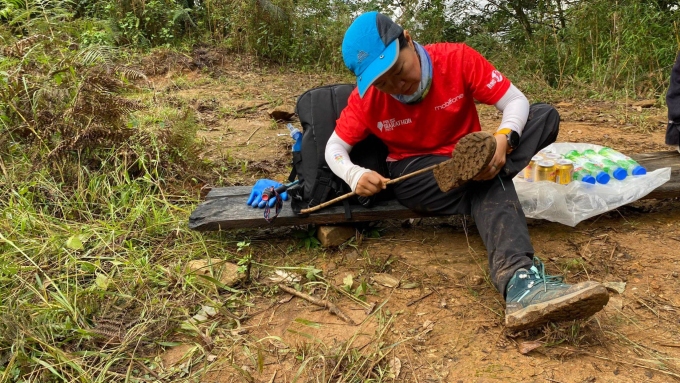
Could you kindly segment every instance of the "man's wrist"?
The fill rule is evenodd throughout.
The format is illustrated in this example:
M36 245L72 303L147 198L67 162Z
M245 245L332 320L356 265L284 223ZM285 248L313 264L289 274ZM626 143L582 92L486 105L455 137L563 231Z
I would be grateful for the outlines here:
M495 137L497 143L497 147L501 149L503 153L508 153L509 148L507 139L505 135L501 134L497 134L493 136Z
M500 142L499 138L505 139L505 153L509 154L518 146L519 142L519 134L515 131L509 128L501 128L493 134L497 138L497 142Z

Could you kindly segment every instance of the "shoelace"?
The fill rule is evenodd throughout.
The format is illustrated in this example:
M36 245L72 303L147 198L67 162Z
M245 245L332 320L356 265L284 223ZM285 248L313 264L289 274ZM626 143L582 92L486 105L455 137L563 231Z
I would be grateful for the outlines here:
M533 265L531 269L535 274L539 276L539 281L543 280L544 288L544 292L547 292L547 284L555 285L563 283L565 277L561 276L554 276L545 274L545 267L542 261L537 257L533 257Z

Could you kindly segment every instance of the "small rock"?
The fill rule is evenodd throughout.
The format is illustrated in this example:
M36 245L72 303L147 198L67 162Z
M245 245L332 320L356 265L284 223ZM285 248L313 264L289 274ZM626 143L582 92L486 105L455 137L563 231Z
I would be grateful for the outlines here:
M237 265L230 263L218 258L213 258L209 260L195 260L188 262L185 268L185 273L192 273L198 275L206 275L218 280L224 285L230 287L235 285L244 279L245 275L239 272L239 268Z
M626 284L626 282L603 282L602 285L604 286L609 290L615 292L619 294L623 294L625 290Z
M474 286L479 286L483 284L485 280L482 276L476 275L470 278L470 284Z
M518 349L521 354L525 355L534 350L544 345L540 342L536 341L525 341L527 342L522 342L518 344Z

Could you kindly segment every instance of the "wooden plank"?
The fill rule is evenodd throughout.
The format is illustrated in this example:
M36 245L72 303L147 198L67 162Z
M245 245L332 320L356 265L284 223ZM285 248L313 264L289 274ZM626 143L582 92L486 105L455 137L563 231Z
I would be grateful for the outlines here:
M192 213L189 219L189 228L201 231L220 230L239 228L267 227L304 225L313 223L318 224L371 221L386 219L398 219L420 217L424 216L413 212L394 200L368 209L361 206L352 206L352 219L346 220L344 216L344 208L340 206L335 206L324 209L305 218L300 217L294 214L290 206L290 201L285 202L283 208L273 223L265 222L263 209L253 208L245 204L247 195L237 195L210 199L199 205Z
M369 209L358 206L352 206L352 220L346 220L344 216L344 210L342 206L331 207L320 211L304 218L295 215L290 206L290 202L286 202L277 219L272 223L267 223L263 216L263 209L257 209L250 207L245 204L251 190L251 186L237 186L225 188L216 188L210 191L206 197L206 201L200 204L192 213L189 220L189 227L199 231L222 230L238 228L245 228L304 225L312 223L317 224L370 221L386 219L403 219L429 216L416 213L406 208L394 200ZM669 198L680 197L680 154L674 151L633 155L631 156L650 171L665 167L672 167L671 179L667 183L656 189L644 198Z
M664 152L659 152L631 155L631 157L647 168L648 171L652 171L666 167L671 167L671 176L669 181L659 187L642 199L663 199L680 197L680 154L676 151L666 151Z

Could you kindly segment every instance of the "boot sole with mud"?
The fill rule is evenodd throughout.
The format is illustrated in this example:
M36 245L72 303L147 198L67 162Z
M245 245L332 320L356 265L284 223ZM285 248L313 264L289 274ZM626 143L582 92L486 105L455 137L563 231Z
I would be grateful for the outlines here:
M606 287L596 282L588 281L590 282L583 282L584 286L573 293L548 301L532 305L509 314L506 311L505 322L506 328L512 331L516 331L539 327L550 322L557 322L568 321L587 318L599 311L608 303L609 297Z
M491 161L495 153L496 147L496 139L491 133L485 132L474 132L463 137L456 145L453 151L451 160L446 161L441 167L434 169L433 173L441 190L445 192L463 185L482 172Z

